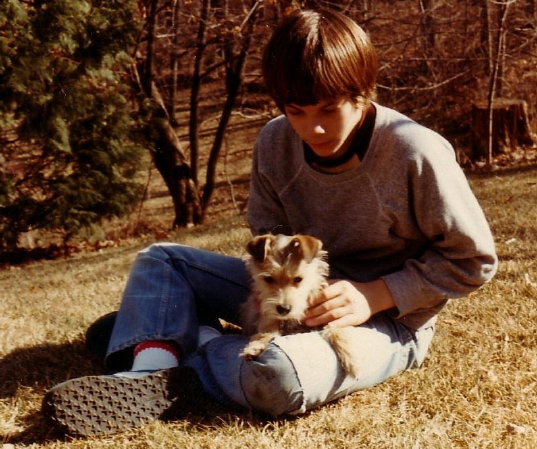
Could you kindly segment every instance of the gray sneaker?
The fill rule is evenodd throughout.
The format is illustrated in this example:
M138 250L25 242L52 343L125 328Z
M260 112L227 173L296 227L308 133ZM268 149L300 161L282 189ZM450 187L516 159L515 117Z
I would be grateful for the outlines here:
M171 419L185 412L185 407L204 405L214 402L205 393L194 370L186 367L178 367L152 372L130 372L99 376L90 376L73 379L57 385L47 392L43 400L42 411L44 416L63 431L71 435L92 436L117 433L156 420L166 420Z

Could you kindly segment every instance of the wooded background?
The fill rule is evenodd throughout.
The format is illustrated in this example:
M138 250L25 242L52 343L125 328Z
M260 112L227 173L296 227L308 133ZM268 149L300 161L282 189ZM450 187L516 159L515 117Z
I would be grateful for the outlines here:
M173 226L190 226L203 222L214 191L216 167L221 156L226 130L232 116L245 122L270 118L279 112L265 94L260 72L260 54L275 24L293 9L326 7L340 10L356 20L371 36L379 55L378 102L399 110L447 137L454 144L461 165L492 167L497 157L512 161L524 159L535 143L537 91L537 8L535 0L338 0L49 0L3 0L0 9L0 251L10 251L20 244L20 235L31 230L57 230L66 242L81 230L131 211L142 193L141 162L149 156L164 181L174 204ZM210 133L210 143L200 139L201 133Z

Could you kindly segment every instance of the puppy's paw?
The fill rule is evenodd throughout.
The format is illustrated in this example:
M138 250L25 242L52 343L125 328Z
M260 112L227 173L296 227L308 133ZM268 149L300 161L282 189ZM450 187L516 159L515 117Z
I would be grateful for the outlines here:
M359 378L360 372L360 363L358 354L355 348L355 340L353 337L354 329L351 327L345 327L324 330L323 335L335 350L341 365L346 373L356 379Z
M261 333L253 336L247 346L243 350L239 356L246 359L253 359L259 356L266 348L274 336L273 334L265 333Z
M251 341L243 350L240 354L240 357L244 358L248 360L254 359L257 357L265 350L266 346L265 344L259 341Z

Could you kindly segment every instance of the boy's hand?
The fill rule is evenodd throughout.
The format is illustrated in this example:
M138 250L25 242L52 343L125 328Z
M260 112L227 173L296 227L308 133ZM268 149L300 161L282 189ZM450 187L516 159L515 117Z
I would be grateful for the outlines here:
M395 306L393 299L384 281L379 280L367 283L360 283L343 280L332 280L330 285L325 288L317 297L312 299L304 321L306 325L312 327L319 326L334 327L355 326L364 323L374 314L382 310L386 310Z

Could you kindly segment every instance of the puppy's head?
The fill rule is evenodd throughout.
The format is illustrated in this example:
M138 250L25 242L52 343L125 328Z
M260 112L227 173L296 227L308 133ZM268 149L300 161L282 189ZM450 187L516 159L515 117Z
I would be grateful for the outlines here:
M278 320L292 319L300 321L303 317L304 313L308 306L308 300L311 296L316 295L325 284L328 271L328 265L325 260L326 252L322 250L322 242L314 237L306 235L287 236L283 235L262 235L254 238L248 243L247 248L249 255L247 263L253 279L253 287L260 304L260 313Z

